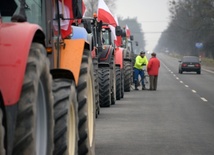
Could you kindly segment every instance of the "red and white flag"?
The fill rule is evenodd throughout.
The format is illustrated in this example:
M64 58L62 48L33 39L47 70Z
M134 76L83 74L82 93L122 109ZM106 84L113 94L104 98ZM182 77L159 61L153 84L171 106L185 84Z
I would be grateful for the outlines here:
M104 1L105 0L99 0L98 4L97 17L100 22L101 20L105 23L107 23L115 27L117 26L117 24L114 17L110 11L108 7Z
M122 42L122 37L120 36L116 36L116 40L115 38L114 42L116 46L116 47L120 47ZM118 27L119 25L119 24L117 16L115 15L114 17L117 24Z
M128 25L127 24L125 28L126 32L126 36L129 37L131 36L131 33L129 27L128 29Z
M67 20L64 20L60 19L61 35L62 38L64 38L70 35L72 31L71 28L71 23L74 21L70 20L69 19L73 18L72 5L72 1L70 0L64 0L64 10L61 9L63 8L62 5L63 5L62 1L59 1L59 10L61 15L63 12L63 17ZM57 27L58 23L55 21L54 20L53 25L54 27L57 32L58 26ZM55 16L55 11L54 14Z

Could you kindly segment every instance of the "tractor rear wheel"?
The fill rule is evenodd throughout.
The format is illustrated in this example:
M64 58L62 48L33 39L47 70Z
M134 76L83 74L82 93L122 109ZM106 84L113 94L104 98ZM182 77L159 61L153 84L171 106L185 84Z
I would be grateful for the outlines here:
M95 139L94 135L95 131L95 121L96 107L94 89L94 74L92 61L91 54L89 50L85 50L83 54L83 56L80 71L79 80L77 88L78 102L78 109L79 123L78 127L79 131L78 152L78 155L84 155L88 154L93 155L95 154Z
M53 85L54 105L54 116L55 120L54 137L54 141L55 145L54 150L54 155L76 155L77 153L78 141L78 108L77 95L75 85L73 80L71 79L54 79Z
M4 142L5 131L3 125L3 113L1 109L0 110L0 155L5 155L5 151Z
M116 102L116 77L115 62L113 55L111 58L111 62L110 66L111 72L110 76L111 82L111 103L113 106Z
M116 99L119 100L121 99L121 80L122 82L121 77L121 73L120 66L116 66Z
M131 62L129 61L124 61L124 91L126 92L130 92L131 85L132 79L132 75Z
M100 106L103 107L110 107L111 103L111 84L110 80L111 82L110 75L110 68L108 67L100 67L98 71L99 75L99 96Z
M124 98L124 72L122 68L121 71L121 98Z
M49 61L47 60L46 53L44 46L38 43L32 43L29 54L28 58L24 80L20 97L20 99L17 104L18 105L17 112L16 123L15 127L13 155L30 155L28 154L43 155L52 154L53 150L53 131L54 127L53 108L53 98L51 88L51 79L49 67Z
M93 58L94 73L94 80L95 94L96 109L96 119L100 113L100 109L99 98L99 83L98 79L99 81L98 72L98 60L96 56L95 58Z

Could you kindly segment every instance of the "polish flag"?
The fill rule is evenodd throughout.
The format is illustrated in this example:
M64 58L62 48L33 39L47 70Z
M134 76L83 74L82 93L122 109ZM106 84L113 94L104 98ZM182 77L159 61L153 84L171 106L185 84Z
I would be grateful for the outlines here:
M127 24L125 28L126 32L126 36L129 37L131 36L131 33L129 27L128 29L128 25Z
M114 42L116 46L116 47L120 47L122 43L122 37L120 36L116 36L115 34L116 38L114 41ZM117 26L119 26L119 24L117 16L116 15L114 16Z
M60 19L61 35L62 39L63 39L71 34L72 30L71 27L71 23L74 21L70 20L69 19L73 18L72 5L72 4L71 0L64 0L64 5L63 2L61 1L59 1L59 10L61 15L63 12L63 17L67 20L64 20ZM58 29L58 25L57 27L58 23L55 21L53 21L53 25L55 30L57 31ZM62 10L62 8L63 4L64 6L64 10ZM52 15L55 15L55 11L54 14Z
M112 33L111 37L113 37L110 39L114 40L118 40L117 39L115 31L115 27L111 25L109 25L110 30L111 28L111 35Z
M104 1L105 0L99 0L98 4L97 17L100 22L101 20L105 23L107 23L115 27L116 27L117 24L114 17L110 11L108 7Z

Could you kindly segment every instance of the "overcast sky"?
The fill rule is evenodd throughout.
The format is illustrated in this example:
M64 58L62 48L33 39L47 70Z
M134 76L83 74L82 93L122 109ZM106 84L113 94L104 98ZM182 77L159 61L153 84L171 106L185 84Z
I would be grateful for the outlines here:
M168 1L170 0L117 0L116 3L116 9L114 13L118 16L121 16L125 18L130 17L137 17L138 22L142 24L142 29L145 35L144 35L146 42L146 50L150 50L150 51L154 49L157 43L162 31L164 31L168 25L169 20L169 16Z

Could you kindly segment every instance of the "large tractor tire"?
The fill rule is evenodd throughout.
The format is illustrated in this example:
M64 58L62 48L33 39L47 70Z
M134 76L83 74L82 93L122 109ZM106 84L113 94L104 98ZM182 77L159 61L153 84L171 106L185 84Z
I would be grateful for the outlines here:
M116 99L119 100L121 99L121 73L120 66L116 66Z
M5 131L3 125L3 113L1 109L0 110L0 155L5 155L5 149L4 145Z
M94 73L94 82L95 92L95 96L96 110L96 118L98 118L99 113L100 115L100 111L99 96L99 84L98 69L98 60L96 56L95 58L93 58Z
M111 103L111 87L110 80L111 82L110 75L110 68L108 67L100 67L98 71L99 79L99 96L100 106L103 107L110 107Z
M54 135L54 141L55 145L54 150L54 155L75 155L77 154L78 142L78 108L77 95L75 85L73 80L71 79L54 79L53 86L54 104L54 116L55 120Z
M124 91L126 92L130 92L132 80L132 75L131 62L129 61L124 61Z
M83 56L80 71L79 80L77 88L78 100L79 107L78 108L79 123L78 127L79 131L78 152L78 155L87 155L85 154L94 155L95 153L95 119L96 109L95 96L94 91L95 93L94 86L94 78L93 73L94 75L92 60L91 55L89 50L85 50L83 54Z
M124 72L122 68L121 71L121 98L124 98Z
M13 145L14 147L12 151L12 155L28 155L32 154L37 155L45 155L53 153L53 131L54 127L53 108L53 97L51 87L51 79L48 61L46 57L46 50L41 44L37 43L33 43L31 46L30 51L28 58L24 80L21 93L20 99L17 104L18 105L15 129L15 133Z
M116 76L115 63L114 58L112 55L110 67L111 71L110 77L111 81L111 103L113 106L116 102Z

